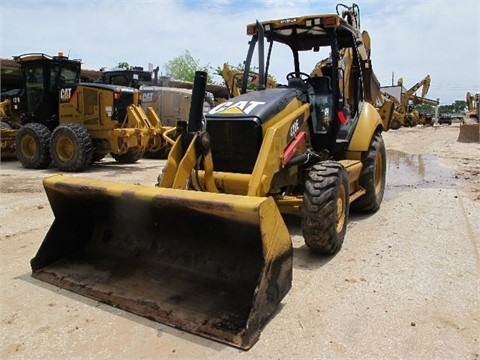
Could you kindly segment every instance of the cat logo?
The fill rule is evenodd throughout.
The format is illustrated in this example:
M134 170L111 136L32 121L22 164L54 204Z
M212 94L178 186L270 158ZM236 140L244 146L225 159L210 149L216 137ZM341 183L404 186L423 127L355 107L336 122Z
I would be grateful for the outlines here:
M211 110L209 114L225 113L236 114L248 114L254 109L258 106L264 105L266 102L252 101L239 101L235 102L231 101L227 101L218 105Z
M152 102L153 100L153 92L147 92L149 93L144 92L143 94L142 92L142 101L145 102Z
M61 101L69 101L71 97L71 88L65 88L60 90L60 97Z

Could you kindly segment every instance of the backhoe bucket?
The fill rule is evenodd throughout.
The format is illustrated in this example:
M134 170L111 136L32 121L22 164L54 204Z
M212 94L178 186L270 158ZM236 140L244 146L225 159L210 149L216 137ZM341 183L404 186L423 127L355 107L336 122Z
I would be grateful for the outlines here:
M292 279L292 246L288 231L273 199L171 189L110 182L58 175L44 179L44 185L55 219L36 255L31 261L32 277L171 326L244 349L250 348L258 338L262 329L290 288Z

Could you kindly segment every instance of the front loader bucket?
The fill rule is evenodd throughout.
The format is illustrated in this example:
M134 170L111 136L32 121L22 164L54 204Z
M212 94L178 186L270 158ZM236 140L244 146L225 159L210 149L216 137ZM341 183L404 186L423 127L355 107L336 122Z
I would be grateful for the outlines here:
M457 142L480 142L480 124L471 122L469 123L464 123L460 124L459 131L459 135L457 139Z
M293 257L290 236L273 199L160 188L110 182L58 175L44 179L44 185L55 219L36 255L31 261L32 276L41 280L162 323L244 349L250 348L258 338L263 327L291 286Z

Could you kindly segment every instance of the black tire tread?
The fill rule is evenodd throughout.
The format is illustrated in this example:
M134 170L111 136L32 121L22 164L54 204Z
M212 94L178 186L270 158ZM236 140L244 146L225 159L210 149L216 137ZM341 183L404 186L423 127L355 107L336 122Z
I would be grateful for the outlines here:
M397 119L393 118L391 121L390 125L390 129L392 130L396 130L400 128L401 128L401 122Z
M131 164L136 162L145 154L143 153L145 152L134 149L129 149L126 153L122 154L119 154L111 153L111 155L118 163L125 164Z
M167 159L168 157L169 152L171 148L171 146L169 145L167 145L158 150L154 151L147 151L144 153L144 157L150 159Z
M20 128L16 136L15 145L15 151L17 159L19 160L23 167L30 169L43 169L48 167L52 160L50 150L51 132L45 125L38 123L28 123ZM22 153L21 142L22 138L27 135L33 136L37 142L37 153L33 159L29 158Z
M53 161L56 167L62 171L71 172L78 172L82 171L92 163L93 149L93 143L87 129L82 125L73 123L69 123L58 126L54 131L52 135L51 150ZM60 135L69 136L74 140L77 151L71 161L62 161L55 152L55 144L57 136L62 136Z
M359 179L359 185L365 189L366 193L351 203L351 209L358 212L371 213L376 212L380 207L383 198L386 179L386 154L385 145L381 133L378 132L374 134L369 150L362 154L363 169ZM381 152L383 161L382 168L382 186L380 191L376 194L375 183L375 175L377 152Z
M97 162L101 160L106 156L108 155L109 151L107 150L97 150L93 152L92 159L92 163Z
M340 163L333 161L324 161L314 165L307 175L307 179L305 183L304 197L302 209L302 230L306 245L314 252L325 254L333 254L339 251L343 243L347 225L349 208L348 187L348 180L346 171ZM337 232L336 223L336 206L337 194L340 187L340 183L344 185L346 190L345 219L345 223L341 232Z

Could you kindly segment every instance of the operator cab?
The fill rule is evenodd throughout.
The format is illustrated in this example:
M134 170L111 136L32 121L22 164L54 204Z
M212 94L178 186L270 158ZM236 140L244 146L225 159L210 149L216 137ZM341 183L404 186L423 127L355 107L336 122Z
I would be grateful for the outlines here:
M80 76L81 60L70 60L61 53L53 57L43 54L26 54L14 57L15 61L21 65L22 80L24 88L20 106L22 113L22 123L35 122L43 123L52 130L57 125L58 121L59 99L59 91L66 86L71 85L77 85L80 80Z
M156 78L156 73L154 74L151 71L146 71L141 67L131 67L128 69L118 69L105 71L102 71L101 83L108 84L130 87L133 87L138 89L142 86L150 86L154 84L152 76L155 75Z
M305 96L299 97L302 102L311 104L309 123L310 131L310 142L314 150L320 152L327 150L331 157L337 157L347 149L358 121L364 100L364 87L370 84L364 84L363 78L370 74L365 69L370 66L369 59L363 60L358 47L361 36L352 19L344 19L338 15L316 15L310 16L268 21L247 26L247 34L253 35L245 66L245 75L248 71L252 59L253 49L258 42L259 64L259 74L263 81L268 74L268 68L273 58L272 53L273 44L285 44L291 51L294 71L287 75L288 87L301 90ZM329 52L329 57L319 63L310 75L301 71L300 56L301 52L312 52L317 53L321 50ZM268 50L264 49L264 43L268 45Z
M332 137L332 124L337 120L340 124L336 137L335 152L341 152L345 150L353 131L358 118L353 116L348 104L346 104L342 93L338 87L336 97L333 89L331 76L312 76L302 73L296 73L292 72L287 75L288 87L293 87L301 90L306 94L305 101L311 103L311 117L310 122L312 138L312 144L316 150L327 147ZM324 69L324 73L328 73L328 69ZM343 73L343 69L339 69L339 73ZM337 106L334 105L337 101Z

